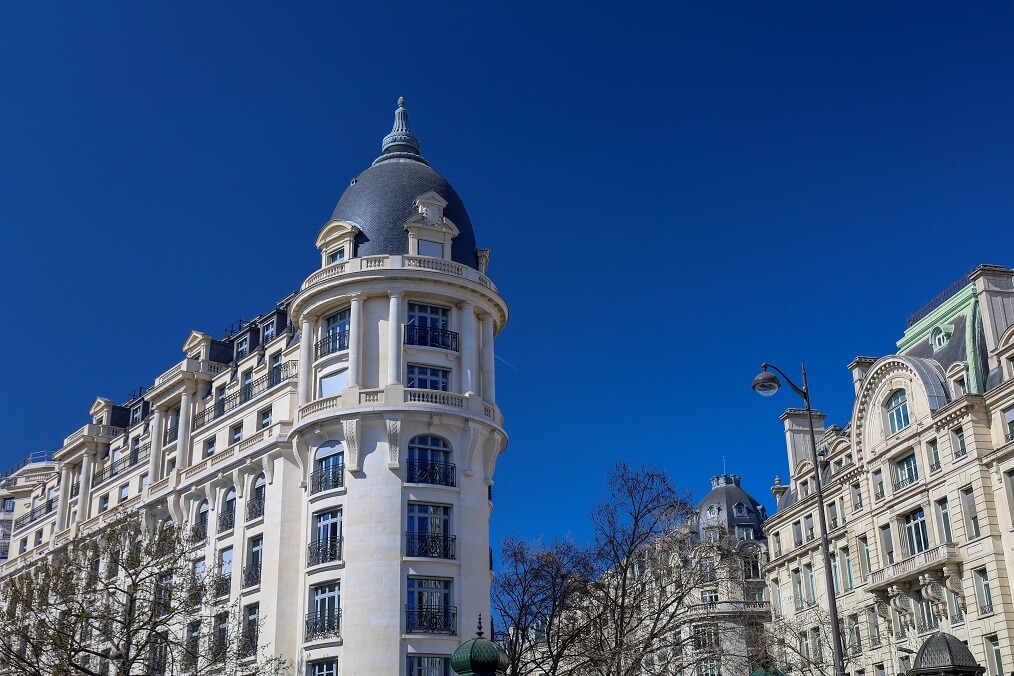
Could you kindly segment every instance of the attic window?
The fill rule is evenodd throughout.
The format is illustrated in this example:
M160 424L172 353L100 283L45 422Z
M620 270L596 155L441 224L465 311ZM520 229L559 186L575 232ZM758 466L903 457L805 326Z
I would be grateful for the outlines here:
M935 351L940 349L946 345L949 340L950 336L942 327L936 327L931 334L931 342Z
M443 243L422 239L418 240L418 255L423 256L437 258L444 258L444 247Z
M734 512L735 516L739 517L746 516L747 511L745 505L742 503L736 503L734 506Z
M346 256L344 247L340 247L331 251L328 255L328 264L333 264L345 260Z

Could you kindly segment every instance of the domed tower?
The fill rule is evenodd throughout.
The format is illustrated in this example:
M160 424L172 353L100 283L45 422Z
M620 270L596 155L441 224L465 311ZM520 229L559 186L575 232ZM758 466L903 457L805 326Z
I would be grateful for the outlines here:
M303 577L307 629L300 660L308 664L338 656L342 674L419 674L448 660L460 642L462 619L488 614L491 577L489 551L490 490L496 459L507 443L495 395L494 338L505 326L509 310L486 273L489 251L477 249L470 219L458 193L423 159L402 98L381 156L349 184L316 240L322 267L307 278L289 305L290 322L299 330L298 411L290 435L303 476L304 498L292 523L300 521L309 552ZM340 608L340 628L331 626L335 604Z

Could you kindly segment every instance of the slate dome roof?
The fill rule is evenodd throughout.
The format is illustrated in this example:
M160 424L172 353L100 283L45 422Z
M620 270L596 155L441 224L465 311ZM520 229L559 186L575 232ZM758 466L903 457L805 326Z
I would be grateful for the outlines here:
M392 132L384 139L382 155L368 168L356 177L345 190L333 212L331 219L351 222L362 231L356 237L356 256L408 254L408 236L403 223L415 213L414 198L429 191L435 192L448 202L443 214L460 230L452 243L451 260L474 268L478 267L474 232L465 206L449 182L433 169L419 153L419 142L409 129L404 99L400 99Z
M910 674L980 674L985 670L977 662L967 646L954 636L945 632L936 632L929 637L920 648L915 658Z
M712 490L697 504L699 525L702 537L704 530L710 527L719 527L734 531L736 526L752 526L754 530L754 539L764 539L761 527L767 515L764 507L740 486L741 478L737 475L722 474L711 478Z

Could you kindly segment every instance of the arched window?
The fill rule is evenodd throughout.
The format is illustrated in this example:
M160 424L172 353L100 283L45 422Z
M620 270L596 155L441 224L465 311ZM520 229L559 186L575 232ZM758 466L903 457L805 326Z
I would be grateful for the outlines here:
M938 350L947 344L950 336L940 327L938 327L933 330L931 340L934 350Z
M327 442L316 451L314 462L314 470L310 478L310 493L315 493L342 487L344 483L344 448L342 442Z
M422 435L411 438L408 447L408 476L407 481L411 483L423 483L450 486L455 486L455 466L451 461L451 450L449 444L442 438L431 435Z
M230 530L234 527L235 523L236 499L237 493L234 487L229 489L225 496L225 498L218 516L218 533Z
M255 477L249 499L247 500L246 515L247 521L262 517L264 513L264 504L266 489L266 483L264 474L263 473Z
M734 512L735 516L739 517L746 516L747 512L746 508L744 504L740 502L734 505Z
M206 499L200 505L198 509L194 529L193 536L196 541L204 541L207 537L207 533L209 514L209 505Z
M893 434L907 427L910 423L907 394L904 390L898 390L890 397L885 406L888 416L890 431Z

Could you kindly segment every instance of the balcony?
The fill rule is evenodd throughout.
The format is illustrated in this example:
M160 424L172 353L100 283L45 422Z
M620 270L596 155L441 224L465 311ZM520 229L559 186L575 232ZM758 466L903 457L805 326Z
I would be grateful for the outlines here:
M289 361L273 369L263 376L245 385L241 386L238 392L218 400L209 406L203 411L194 415L193 420L195 430L229 413L283 382L296 378L298 361Z
M309 567L329 562L340 561L342 557L342 551L343 537L339 537L329 538L312 541L308 546L308 553L307 566Z
M200 543L207 540L208 528L206 521L204 522L199 522L193 525L191 529L191 537L194 543Z
M873 572L867 578L867 590L884 589L893 584L906 580L917 579L919 574L927 571L941 568L947 563L960 561L958 546L952 543L948 543L929 549Z
M235 524L235 509L234 505L232 509L225 509L218 515L218 526L217 533L223 533L232 530Z
M49 499L44 503L37 506L32 509L27 513L15 519L13 523L13 532L42 518L46 515L54 511L56 506L56 499Z
M349 333L347 330L338 332L330 332L321 340L314 344L314 360L319 359L322 357L349 349Z
M74 498L78 496L80 491L80 482L74 482L71 487L70 494L70 498Z
M177 441L179 433L179 429L178 425L168 426L164 433L163 440L164 444L168 444Z
M217 576L214 581L214 593L216 598L227 597L231 594L231 585L232 579L231 572L224 572Z
M331 264L310 275L301 286L301 291L342 276L378 270L395 270L399 269L416 270L425 270L474 282L494 292L498 291L490 279L473 268L443 259L418 256L400 255L380 255L357 258L352 258Z
M407 605L406 610L406 631L412 633L431 633L456 634L456 607L439 605L433 606L417 606Z
M455 487L456 468L455 464L446 462L409 459L407 463L407 482L448 486Z
M341 613L340 609L334 609L329 611L308 613L305 617L305 641L312 641L331 638L336 638L340 636L340 623Z
M313 494L328 490L344 487L344 464L320 469L314 472L310 476L310 493Z
M405 329L404 342L406 346L418 346L433 347L458 352L458 333L445 329L430 327L407 325Z
M875 498L879 500L885 498L885 491L883 485L878 485L875 490Z
M910 474L903 474L894 477L892 484L893 489L895 493L915 484L919 481L918 471Z
M255 519L263 517L264 513L264 495L256 496L247 501L246 510L246 520L251 521Z
M101 470L97 470L93 475L93 486L97 486L103 482L148 459L150 454L150 442L142 445L135 449L131 449L127 456L109 464Z
M242 586L244 589L260 584L261 578L261 562L257 560L257 562L249 564L243 568L242 575Z
M455 536L437 533L406 532L406 556L413 557L421 557L447 559L455 560Z

